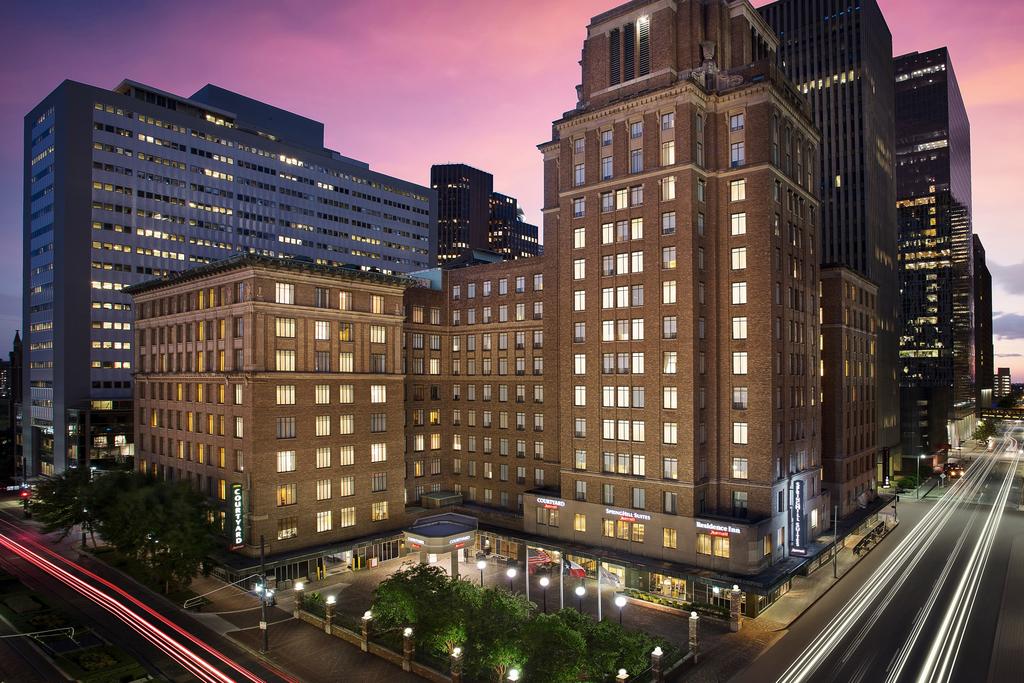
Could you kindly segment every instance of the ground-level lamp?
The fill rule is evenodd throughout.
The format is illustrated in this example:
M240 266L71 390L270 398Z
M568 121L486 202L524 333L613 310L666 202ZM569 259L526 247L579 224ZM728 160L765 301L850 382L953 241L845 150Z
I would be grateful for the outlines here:
M479 571L480 575L480 584L482 588L484 583L484 578L483 574L485 567L486 569L487 564L485 560L482 559L477 561L476 566Z
M619 608L619 623L621 627L622 621L623 607L626 605L627 601L626 597L622 595L615 596L614 602L615 606Z
M582 612L582 600L586 592L585 588L581 585L576 587L574 591L578 599L578 611Z
M545 576L540 578L539 583L543 590L543 609L546 614L547 611L547 590L550 583L550 579Z
M626 669L620 668L617 673L616 678L616 683L625 683L628 679L628 674Z
M507 568L506 574L509 580L509 588L510 594L513 590L513 581L517 574L517 570L513 567Z
M513 683L521 680L520 670L513 668L508 671L507 680Z

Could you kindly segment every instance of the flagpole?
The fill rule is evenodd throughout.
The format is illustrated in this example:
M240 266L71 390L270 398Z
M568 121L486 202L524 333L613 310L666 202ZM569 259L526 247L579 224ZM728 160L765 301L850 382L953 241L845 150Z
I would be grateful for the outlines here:
M565 571L565 555L564 550L560 553L560 573L559 580L560 602L560 609L564 609L564 597L563 578Z
M602 605L601 582L602 565L599 556L597 559L597 612L598 618L599 623L602 619Z
M525 569L526 599L529 603L530 595L530 572L529 551L529 547L528 543L524 544L526 552L525 553Z

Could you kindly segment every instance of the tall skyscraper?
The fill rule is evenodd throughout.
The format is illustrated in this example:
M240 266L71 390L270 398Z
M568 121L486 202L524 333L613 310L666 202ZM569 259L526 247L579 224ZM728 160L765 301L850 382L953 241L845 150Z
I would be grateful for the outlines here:
M877 379L869 397L875 401L876 441L873 445L879 460L894 461L899 453L899 316L900 311L894 171L894 100L891 34L876 0L851 3L841 0L780 0L759 9L779 37L779 62L811 103L815 123L822 135L819 190L822 206L820 226L821 248L818 255L822 265L848 267L878 286Z
M490 261L496 258L507 260L538 255L541 251L536 226L526 223L516 199L493 191L493 175L465 164L440 164L431 167L431 186L437 192L438 254L437 261L442 268Z
M562 409L560 440L562 500L527 495L524 519L527 531L668 561L750 575L806 550L810 539L826 528L830 501L821 486L818 332L818 139L808 105L775 63L775 33L745 0L696 3L631 2L594 17L587 28L577 106L553 123L552 140L541 145L545 171L545 256L558 287L558 402ZM550 524L547 506L576 523Z
M904 453L930 456L969 437L975 421L973 254L971 200L970 131L967 115L946 47L927 52L906 54L895 59L897 155L897 182L903 324L901 339L901 397Z
M975 353L975 391L978 410L993 406L994 356L992 324L993 319L992 296L992 278L986 262L985 248L976 232L973 236L973 282Z
M123 288L144 279L168 275L241 252L295 257L318 263L403 273L428 267L434 260L432 190L372 171L367 163L350 159L324 147L323 124L211 85L186 98L127 80L112 91L66 80L26 116L24 175L24 449L32 470L50 474L87 455L111 456L131 453L132 309Z

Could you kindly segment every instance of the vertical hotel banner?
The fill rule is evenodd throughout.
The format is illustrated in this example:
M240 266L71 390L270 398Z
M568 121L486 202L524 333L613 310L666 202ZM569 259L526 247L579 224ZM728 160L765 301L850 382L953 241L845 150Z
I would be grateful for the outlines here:
M245 545L244 512L244 505L242 483L232 483L230 486L230 505L229 528L230 550L239 549Z
M791 527L790 532L791 546L790 551L792 555L802 556L806 554L806 542L807 532L805 522L804 500L805 492L805 484L803 480L798 479L793 482L793 494L791 509Z

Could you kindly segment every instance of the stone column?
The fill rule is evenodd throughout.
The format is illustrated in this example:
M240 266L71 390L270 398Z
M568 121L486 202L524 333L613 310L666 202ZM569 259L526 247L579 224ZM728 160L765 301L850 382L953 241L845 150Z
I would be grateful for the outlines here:
M331 634L331 629L335 608L335 600L334 596L329 596L326 601L324 629L327 634Z
M293 611L293 617L298 618L303 607L304 597L304 583L300 581L295 583L295 605Z
M411 663L414 653L413 629L408 627L404 629L403 636L403 655L402 666L403 670L407 672L411 670Z
M428 564L429 560L428 558L428 554L426 550L419 550L419 564Z
M462 653L461 648L455 647L452 652L451 657L451 679L452 683L462 683Z
M363 652L368 652L368 647L369 628L372 618L372 611L367 610L361 618L361 638L360 647Z
M741 592L735 584L729 594L730 608L730 632L739 632L741 625Z
M651 652L652 683L664 683L664 676L662 670L662 666L663 652L659 645Z
M455 549L450 552L451 564L451 572L450 574L451 578L457 580L459 577L459 550Z
M699 646L698 631L699 617L695 611L690 614L689 621L689 649L692 656L692 660L695 665L699 660Z
M628 673L626 669L623 668L618 670L618 672L615 678L616 683L626 683L629 678Z

